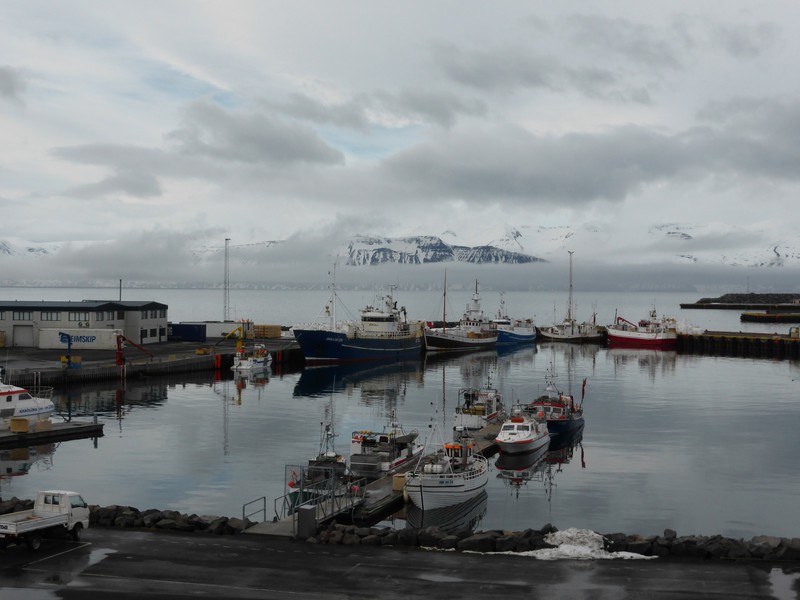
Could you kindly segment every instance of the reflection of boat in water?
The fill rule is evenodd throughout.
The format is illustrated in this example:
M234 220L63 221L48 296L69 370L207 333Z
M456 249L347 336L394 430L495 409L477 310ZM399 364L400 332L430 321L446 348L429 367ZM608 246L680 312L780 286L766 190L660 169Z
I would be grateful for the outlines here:
M487 378L487 384L478 388L461 388L458 392L458 400L454 420L453 429L478 430L488 425L502 420L503 405L501 393L491 384L491 379Z
M453 441L441 444L434 454L424 456L415 467L413 471L406 473L405 486L410 501L419 508L428 510L462 503L482 492L488 481L489 470L487 459L476 452L476 444L474 439L464 432L456 431ZM439 432L435 425L433 435ZM423 453L427 452L428 445Z
M487 511L488 493L483 489L479 494L462 503L436 509L423 510L412 503L406 504L406 517L407 527L416 528L436 527L441 530L449 532L460 530L466 530L473 531L477 528Z
M36 446L0 450L0 480L3 479L26 475L35 464L48 469L52 463L52 456L56 447L53 443Z
M676 368L677 351L673 350L640 349L615 347L606 349L606 356L612 360L615 368L622 368L628 365L637 365L642 371L646 372L653 378L657 372L671 372Z
M584 424L582 424L569 431L559 435L551 436L549 445L548 446L548 451L554 451L577 445L582 441L584 430Z
M518 495L520 488L528 483L535 476L538 466L548 452L548 445L544 445L535 451L524 454L510 454L500 453L495 463L495 467L498 471L496 477L502 480Z
M350 471L353 476L374 479L393 473L398 469L419 455L425 447L417 441L419 433L416 429L409 432L405 431L397 421L393 410L389 422L380 433L368 430L358 430L353 432L351 438Z
M394 363L379 362L307 367L301 372L293 392L294 397L316 397L326 394L332 389L337 392L345 389L349 386L376 381L381 385L385 382L386 387L397 387L399 379L406 379L419 378L423 368L422 360L413 360Z

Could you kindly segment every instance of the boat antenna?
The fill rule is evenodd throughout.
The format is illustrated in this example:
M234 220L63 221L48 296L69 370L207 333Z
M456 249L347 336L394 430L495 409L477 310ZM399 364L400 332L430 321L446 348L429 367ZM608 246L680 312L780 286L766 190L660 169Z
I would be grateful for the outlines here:
M445 268L444 275L444 280L443 301L443 305L442 332L445 333L446 329L446 295L447 287L446 272Z
M573 303L573 255L574 251L568 251L569 255L569 287L568 310L567 319L572 321Z

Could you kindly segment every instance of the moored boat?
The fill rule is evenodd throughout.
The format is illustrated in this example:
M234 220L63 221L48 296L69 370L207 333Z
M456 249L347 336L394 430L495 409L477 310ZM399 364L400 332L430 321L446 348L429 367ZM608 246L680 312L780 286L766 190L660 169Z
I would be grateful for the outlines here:
M360 430L354 431L351 436L350 465L350 473L356 477L363 477L371 480L393 473L398 469L420 455L424 447L418 440L418 433L417 429L406 432L398 422L393 410L389 422L382 431Z
M251 353L249 353L242 347L238 347L234 357L234 362L231 369L237 372L256 372L265 370L271 364L272 360L271 355L263 344L255 344Z
M27 389L9 384L0 381L0 429L8 429L12 418L27 418L34 421L47 418L56 410L52 399L53 388L46 386L32 387Z
M555 386L555 376L551 369L546 376L546 385L543 393L525 407L525 411L545 420L549 431L552 437L564 436L575 430L584 426L584 419L582 403L576 403L572 395L563 393ZM586 379L584 379L582 387L582 400L585 393Z
M479 430L490 424L503 420L503 407L502 396L496 387L492 385L491 378L487 378L486 386L462 388L458 391L458 403L456 407L453 428L455 430Z
M489 469L487 458L477 453L475 440L464 432L456 432L452 442L442 443L435 453L423 457L412 471L407 472L405 476L405 489L410 501L421 510L431 510L462 503L482 492L488 483Z
M500 430L496 436L495 441L501 453L510 454L521 454L532 453L547 447L550 441L550 436L547 425L543 417L538 419L523 410L522 406L518 406L513 409L510 417L502 423Z
M478 283L476 279L475 289L471 302L467 304L466 309L457 326L449 328L446 327L446 310L443 309L442 328L424 327L425 347L427 351L459 351L478 350L495 348L497 343L498 335L496 324L486 319L480 304L480 297L478 293ZM446 283L444 296L446 299Z
M533 343L536 339L536 327L532 318L524 319L513 319L508 316L505 307L505 302L501 294L500 305L497 314L492 320L497 329L497 345L503 345Z
M555 341L577 343L602 343L605 339L606 333L604 327L597 325L596 320L596 314L592 315L591 321L578 322L573 315L573 292L572 259L573 251L569 251L569 291L567 313L561 323L554 323L554 325L536 328L541 339L547 341Z
M675 350L677 346L677 321L671 317L658 317L656 309L652 308L647 319L642 319L638 323L634 323L620 316L616 317L615 322L607 327L608 337L608 343L610 347L646 348L661 350Z
M336 322L335 308L337 300L334 286L334 293L324 312L331 318L327 324L295 325L292 329L307 363L316 364L329 364L364 361L397 361L421 356L425 342L423 321L408 319L405 307L398 308L393 296L393 289L373 304L368 305L360 311L359 321Z

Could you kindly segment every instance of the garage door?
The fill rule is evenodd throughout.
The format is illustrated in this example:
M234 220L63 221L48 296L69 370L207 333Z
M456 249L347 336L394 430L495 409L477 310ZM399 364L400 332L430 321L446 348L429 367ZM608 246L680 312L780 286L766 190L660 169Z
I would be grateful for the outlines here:
M13 325L13 347L34 347L33 325Z

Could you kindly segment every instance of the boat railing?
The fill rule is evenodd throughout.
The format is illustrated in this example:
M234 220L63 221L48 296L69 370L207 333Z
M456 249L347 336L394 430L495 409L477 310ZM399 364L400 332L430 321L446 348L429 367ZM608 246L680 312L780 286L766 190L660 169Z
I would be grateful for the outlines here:
M27 388L27 391L34 397L42 399L52 399L53 392L54 388L51 386L36 386Z
M350 480L341 480L337 478L333 480L327 480L307 486L303 488L306 492L312 492L309 497L298 502L292 496L292 491L275 499L273 503L273 508L276 521L291 517L292 523L292 533L296 533L299 512L303 509L311 507L315 508L317 522L326 521L341 513L351 510L365 501L367 479L363 477Z

